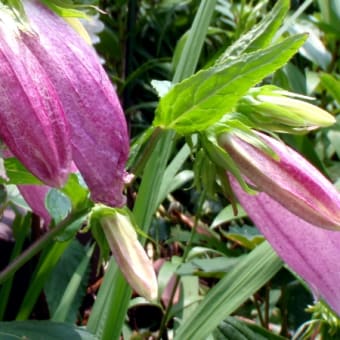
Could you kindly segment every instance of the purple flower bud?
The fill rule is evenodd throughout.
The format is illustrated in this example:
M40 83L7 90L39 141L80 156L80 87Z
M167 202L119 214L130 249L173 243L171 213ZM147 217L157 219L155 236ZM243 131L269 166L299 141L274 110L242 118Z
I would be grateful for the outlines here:
M0 26L0 76L1 80L0 87L0 137L14 155L37 177L47 184L53 186L61 186L66 180L71 159L70 139L62 107L53 85L36 58L22 41L14 19L5 9L1 7Z
M93 200L116 206L124 205L124 198L122 194L124 170L129 150L129 141L126 123L122 109L114 89L103 68L94 50L62 19L40 4L34 1L26 1L24 5L33 30L36 35L25 35L25 42L43 66L56 88L64 109L67 119L70 124L73 160L90 189Z
M312 165L295 151L279 141L262 134L258 134L268 146L279 156L279 160L275 160L260 149L247 143L241 139L232 134L224 134L219 137L219 142L226 151L230 154L242 173L250 183L254 185L258 190L266 193L296 215L312 224L323 228L332 229L340 229L340 196L335 187Z
M336 231L327 230L315 227L293 214L268 195L264 193L259 193L255 195L249 195L242 190L236 180L230 177L233 189L240 202L250 217L278 254L288 265L291 268L307 282L316 296L324 298L331 307L340 315L340 292L339 288L340 276L340 261L338 260L340 239L340 233Z

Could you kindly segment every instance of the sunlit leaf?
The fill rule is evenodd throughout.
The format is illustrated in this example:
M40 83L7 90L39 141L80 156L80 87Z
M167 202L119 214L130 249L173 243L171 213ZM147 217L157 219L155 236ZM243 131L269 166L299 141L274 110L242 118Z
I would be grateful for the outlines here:
M235 60L200 71L191 77L174 86L160 101L154 122L154 126L158 126L169 129L173 129L182 134L187 134L203 130L215 123L225 114L232 110L238 99L246 93L249 88L260 82L263 78L282 66L292 57L303 43L305 39L305 35L295 35L271 47L241 56Z

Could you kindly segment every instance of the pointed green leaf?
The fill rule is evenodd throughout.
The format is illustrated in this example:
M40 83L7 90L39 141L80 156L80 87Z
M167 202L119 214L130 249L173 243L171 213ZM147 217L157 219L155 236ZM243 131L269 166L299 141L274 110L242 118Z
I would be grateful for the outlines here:
M286 39L279 43L266 49L247 54L225 64L217 65L206 70L201 71L189 78L174 86L160 101L154 122L154 126L159 126L164 128L173 129L182 134L190 134L194 132L201 131L207 128L218 121L225 114L231 111L237 102L247 91L251 87L255 85L265 77L284 65L296 52L301 46L305 40L306 35L296 35Z
M289 7L289 0L279 0L275 5L271 12L267 14L261 22L255 26L247 33L243 35L234 43L227 49L219 59L218 63L221 63L231 56L237 56L245 51L249 52L263 48L269 45L278 28L279 28L282 23L284 18L288 11Z
M82 302L82 300L86 292L88 277L89 275L88 264L93 251L93 246L88 248L87 250L76 240L75 239L63 254L52 272L45 285L44 290L50 313L52 316L52 321L66 322L75 323L79 312L78 310Z
M90 246L85 253L85 249L83 256L74 268L72 275L69 276L69 279L63 292L57 308L53 315L52 320L53 321L65 322L66 321L73 323L76 321L80 306L86 291L89 273L88 266L94 249L94 245ZM73 260L69 255L63 257L68 259L68 261ZM61 269L60 262L59 263L59 270Z

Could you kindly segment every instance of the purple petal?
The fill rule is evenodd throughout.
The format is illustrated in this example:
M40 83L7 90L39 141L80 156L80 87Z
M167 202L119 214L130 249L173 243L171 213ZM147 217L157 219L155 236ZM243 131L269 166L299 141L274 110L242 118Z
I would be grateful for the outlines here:
M48 185L55 186L61 186L66 180L71 159L71 152L68 127L65 121L64 113L54 88L43 69L36 58L19 37L19 33L4 21L0 20L0 76L1 80L0 89L0 137L18 159L36 176Z
M25 35L25 41L48 73L57 90L61 100L68 120L71 126L71 132L73 159L91 191L92 199L111 205L118 206L124 204L124 198L122 194L124 170L129 150L129 141L125 117L114 89L99 61L95 52L65 21L35 1L26 1L24 5L34 31L38 36L40 44L36 44L36 37Z
M51 187L40 185L19 185L18 188L21 194L34 213L39 216L45 221L46 225L49 225L51 221L51 217L45 206L46 196Z
M340 262L338 258L340 245L340 232L322 229L314 226L308 223L290 212L263 192L256 195L249 195L242 190L236 180L231 178L232 187L241 204L258 228L263 234L281 258L298 274L307 282L315 293L321 295L336 312L340 315L340 292L339 288L340 276Z
M279 141L269 137L263 134L259 134L264 141L280 157L279 161L272 158L259 149L232 135L229 134L221 138L221 143L239 167L241 171L258 190L265 192L292 212L309 222L320 227L331 229L340 228L340 196L333 184L329 181L313 166L295 151Z

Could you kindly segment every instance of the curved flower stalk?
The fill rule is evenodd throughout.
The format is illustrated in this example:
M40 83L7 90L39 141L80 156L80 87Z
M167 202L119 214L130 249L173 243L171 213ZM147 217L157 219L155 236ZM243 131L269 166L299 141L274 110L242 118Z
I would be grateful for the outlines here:
M339 288L340 276L339 245L340 243L340 233L336 231L327 230L315 227L289 211L266 193L259 193L255 195L249 195L242 190L236 180L230 177L233 189L239 201L255 224L282 259L299 275L307 282L317 298L321 296L340 316L340 292Z
M279 158L279 161L273 158L260 149L244 141L232 133L226 133L219 136L219 144L227 151L248 181L260 191L267 193L271 198L282 204L285 208L311 224L328 229L340 229L340 196L333 184L326 179L317 169L291 148L279 141L263 134L258 133L258 135L276 154Z
M36 58L22 41L14 19L6 8L1 6L0 25L0 119L0 137L14 155L37 177L47 184L53 186L62 186L66 180L71 159L70 137L67 124L65 120L64 112L54 87L44 70Z
M117 96L112 85L100 63L94 50L62 19L36 1L24 1L24 7L35 34L22 34L25 42L44 68L55 87L63 106L71 131L72 157L89 188L93 200L115 206L122 206L125 201L122 194L124 170L129 150L129 140L125 118Z

